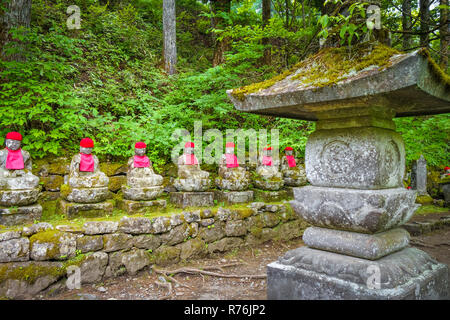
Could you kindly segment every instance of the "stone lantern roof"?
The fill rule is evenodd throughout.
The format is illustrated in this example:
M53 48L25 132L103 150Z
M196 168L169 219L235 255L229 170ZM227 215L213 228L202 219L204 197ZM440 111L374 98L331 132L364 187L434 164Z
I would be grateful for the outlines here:
M359 115L364 109L376 107L389 107L393 117L436 114L450 112L450 77L443 72L429 56L428 52L422 49L409 53L403 53L380 44L362 44L350 51L346 48L326 48L273 79L228 91L228 96L238 110L258 114L309 120L336 118L331 114Z

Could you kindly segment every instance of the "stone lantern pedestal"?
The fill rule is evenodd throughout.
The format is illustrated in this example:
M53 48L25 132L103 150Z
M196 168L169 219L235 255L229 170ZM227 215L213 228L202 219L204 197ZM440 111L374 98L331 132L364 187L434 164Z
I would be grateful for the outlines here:
M374 65L359 71L349 71L347 77L333 85L322 87L302 84L301 80L308 74L309 63L304 64L299 70L266 88L237 97L231 90L229 96L238 110L256 113L317 121L316 131L309 136L305 152L305 163L307 178L311 185L294 189L294 199L291 204L295 212L312 225L304 232L303 239L306 246L291 250L267 267L267 299L441 299L446 297L448 290L448 267L436 261L423 251L409 247L409 233L400 227L409 220L418 206L415 202L417 192L403 188L402 182L405 169L405 147L401 137L396 131L392 117L450 112L450 96L447 84L440 78L426 57L417 52L409 54L392 54L385 69Z

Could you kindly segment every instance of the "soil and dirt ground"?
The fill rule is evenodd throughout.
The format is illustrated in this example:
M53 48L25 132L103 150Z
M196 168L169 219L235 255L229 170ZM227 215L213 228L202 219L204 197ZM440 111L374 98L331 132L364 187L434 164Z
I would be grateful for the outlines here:
M151 269L147 269L134 276L126 275L107 280L103 283L92 285L84 285L80 290L64 291L52 296L40 295L33 298L37 300L91 300L95 299L104 300L158 300L162 299L179 300L191 299L196 300L262 300L266 299L266 278L245 277L249 275L262 276L266 275L266 265L275 260L289 250L305 245L300 238L286 242L277 242L271 241L252 248L245 248L222 254L217 254L211 257L182 264L172 265L164 268L159 266L158 270L167 270L169 276L172 270L183 268L193 268L217 274L237 275L233 278L226 278L209 275L200 275L181 273L174 274L170 285L161 274ZM446 226L440 229L419 236L411 237L411 245L425 251L438 261L446 264L450 267L450 226ZM222 266L222 269L212 268Z

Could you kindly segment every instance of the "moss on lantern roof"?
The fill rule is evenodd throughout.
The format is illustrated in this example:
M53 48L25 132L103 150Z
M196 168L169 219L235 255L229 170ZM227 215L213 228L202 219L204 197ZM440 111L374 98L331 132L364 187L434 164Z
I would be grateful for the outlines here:
M373 43L362 43L355 46L350 50L348 47L334 48L326 48L321 50L316 54L302 61L283 73L265 81L238 88L230 92L234 97L242 101L245 99L245 95L263 90L269 88L286 79L286 85L296 84L298 88L306 89L332 86L342 81L363 76L367 73L381 71L398 61L394 56L400 58L406 55L397 50L382 44L377 42ZM450 77L432 60L427 50L421 50L420 53L428 59L430 68L435 75L448 86ZM282 86L282 84L276 86Z

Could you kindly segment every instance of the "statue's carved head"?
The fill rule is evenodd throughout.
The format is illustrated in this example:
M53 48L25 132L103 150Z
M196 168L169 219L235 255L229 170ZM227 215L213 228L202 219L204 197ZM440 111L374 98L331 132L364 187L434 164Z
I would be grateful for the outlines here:
M18 132L9 132L6 136L5 142L5 146L10 150L15 151L21 148L22 135Z
M135 155L140 156L144 156L146 153L146 144L143 142L137 142L135 145Z

